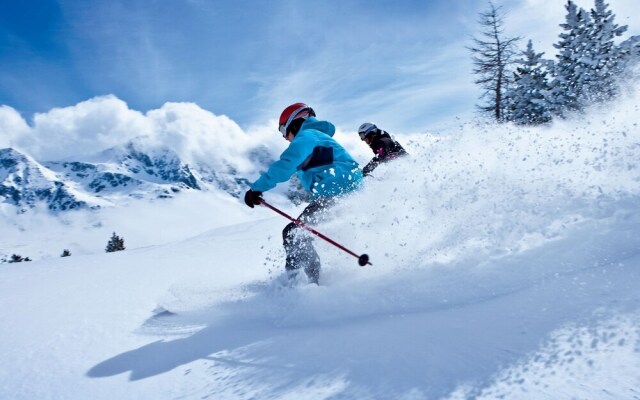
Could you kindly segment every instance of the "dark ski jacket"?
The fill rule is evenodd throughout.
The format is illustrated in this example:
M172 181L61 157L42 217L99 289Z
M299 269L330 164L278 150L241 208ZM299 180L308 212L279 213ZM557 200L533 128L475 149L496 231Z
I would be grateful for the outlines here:
M363 174L366 175L370 174L380 163L400 157L407 154L403 147L396 141L392 139L390 135L385 131L381 131L375 134L369 146L370 146L375 155L371 161L363 168Z

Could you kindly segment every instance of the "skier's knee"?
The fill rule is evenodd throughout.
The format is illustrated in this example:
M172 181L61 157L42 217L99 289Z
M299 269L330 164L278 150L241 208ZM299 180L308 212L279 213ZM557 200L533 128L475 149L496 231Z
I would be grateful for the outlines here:
M293 222L286 225L282 232L283 238L283 242L286 243L292 241L292 240L294 236L295 232L294 232L297 227L297 225Z

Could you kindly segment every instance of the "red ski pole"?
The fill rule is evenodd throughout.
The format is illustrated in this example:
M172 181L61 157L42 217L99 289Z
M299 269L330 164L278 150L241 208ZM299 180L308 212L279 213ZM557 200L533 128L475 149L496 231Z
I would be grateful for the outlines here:
M261 204L293 222L300 227L305 229L335 246L358 259L359 266L372 265L369 261L369 256L366 254L359 255L350 250L319 232L297 219L295 219L289 215L269 204L264 199L260 198L259 200Z

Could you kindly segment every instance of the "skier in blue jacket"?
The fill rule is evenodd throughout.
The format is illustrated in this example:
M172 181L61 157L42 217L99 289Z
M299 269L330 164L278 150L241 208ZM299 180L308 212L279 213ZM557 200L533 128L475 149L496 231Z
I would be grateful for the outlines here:
M279 183L288 181L295 172L303 186L312 196L312 201L303 211L298 219L306 224L313 224L319 222L323 210L334 204L336 196L351 192L361 184L363 174L357 163L345 149L333 137L336 128L332 123L316 119L314 109L303 103L295 103L284 109L279 118L279 131L290 144L277 160L251 185L244 198L245 203L252 208L259 204L262 193L273 188ZM320 259L312 244L311 237L294 223L290 223L283 229L283 242L286 253L285 268L293 278L299 269L303 269L311 282L318 284L320 270Z

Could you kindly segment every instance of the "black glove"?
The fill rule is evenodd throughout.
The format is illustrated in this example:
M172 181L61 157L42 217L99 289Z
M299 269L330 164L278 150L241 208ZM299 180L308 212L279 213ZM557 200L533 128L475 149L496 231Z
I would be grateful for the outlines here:
M247 205L248 206L252 208L256 205L262 204L260 202L260 201L262 194L262 192L258 191L248 190L245 194L244 200Z

